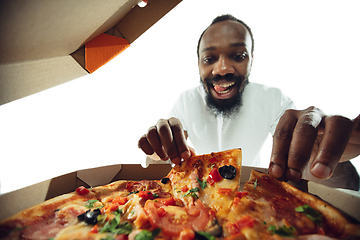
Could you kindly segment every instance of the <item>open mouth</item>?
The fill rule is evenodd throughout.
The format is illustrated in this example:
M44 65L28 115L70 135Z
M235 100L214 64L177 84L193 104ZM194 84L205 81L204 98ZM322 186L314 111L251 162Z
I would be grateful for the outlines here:
M213 84L213 88L217 94L226 94L230 92L235 84L235 82L231 82L233 83L224 83L220 84L216 83Z

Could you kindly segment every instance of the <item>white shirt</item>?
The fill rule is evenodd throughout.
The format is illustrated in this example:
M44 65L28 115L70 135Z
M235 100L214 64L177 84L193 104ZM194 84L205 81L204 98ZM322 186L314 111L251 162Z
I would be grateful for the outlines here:
M242 161L243 165L260 167L260 150L270 132L273 136L277 124L280 118L286 109L295 108L291 99L283 95L279 89L267 87L263 85L255 83L249 83L244 90L243 103L237 116L228 118L221 116L216 117L207 110L205 99L205 92L201 84L197 87L182 93L171 111L169 116L178 118L187 132L190 140L194 147L197 154L204 154L236 148L242 148Z

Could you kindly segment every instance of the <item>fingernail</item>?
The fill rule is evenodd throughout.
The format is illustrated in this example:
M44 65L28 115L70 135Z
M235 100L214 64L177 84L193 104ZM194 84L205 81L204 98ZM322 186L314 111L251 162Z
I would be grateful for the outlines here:
M185 160L189 159L191 155L190 155L189 151L185 151L181 153L181 158Z
M270 164L270 170L272 174L275 178L279 178L283 175L283 171L281 167L279 165L272 162Z
M331 168L328 166L324 164L320 163L317 163L312 167L311 172L315 177L323 179L329 178L331 173Z
M288 176L288 179L291 179L293 181L300 181L302 177L302 174L298 171L293 169L289 169L289 172L290 176Z
M175 158L171 160L174 164L179 164L181 161L182 160L178 157Z

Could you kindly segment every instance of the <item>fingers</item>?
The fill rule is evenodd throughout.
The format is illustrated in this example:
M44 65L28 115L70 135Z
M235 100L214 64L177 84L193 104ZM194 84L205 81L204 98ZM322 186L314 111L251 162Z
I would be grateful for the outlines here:
M311 164L310 171L312 175L318 178L325 179L329 178L334 170L342 155L347 145L351 135L353 128L353 123L350 119L340 116L329 116L324 118L325 127L324 134L320 143L319 148L315 156L313 163Z
M160 119L155 126L149 128L148 133L142 136L138 142L138 146L148 155L155 153L163 160L167 160L170 158L173 163L178 164L181 162L181 159L187 160L192 154L188 148L186 142L186 136L180 121L175 118L171 118L167 120Z
M289 150L292 138L293 133L293 129L295 128L297 121L297 112L294 110L287 110L280 119L275 131L273 138L273 146L272 150L270 163L269 170L270 175L276 178L281 178L284 174L287 167L287 162L289 154Z
M270 175L280 179L285 179L293 181L299 181L306 166L311 158L313 158L310 167L310 171L313 176L323 179L329 178L343 154L348 143L353 129L354 123L350 119L340 116L327 116L320 110L314 107L309 108L301 111L295 110L287 110L281 118L278 124L273 137L273 146L269 170Z
M183 128L180 121L178 119L174 118L170 118L168 121L169 125L170 125L173 137L173 142L175 143L170 145L172 146L168 149L167 150L166 143L165 141L165 148L169 155L172 160L172 156L179 157L180 157L179 162L181 158L187 160L191 155L191 153L186 143L186 136L185 136Z
M179 129L180 127L178 122L174 120L171 122L167 120L161 120L163 119L159 120L156 126L159 142L154 141L160 147L159 150L155 150L155 152L161 152L170 158L174 163L178 164L181 160L180 155L178 151L175 138L178 139L179 137L173 135L177 134L181 134ZM176 132L174 134L171 124L179 125L174 127L174 128Z
M284 174L286 178L292 181L299 181L312 153L313 147L318 134L318 128L322 121L324 114L319 109L313 108L309 108L304 111L302 111L295 127L289 150L288 167Z
M147 140L146 134L145 134L139 139L138 143L138 147L143 150L143 152L147 155L151 155L155 152L154 151L151 146Z
M292 110L287 110L281 118L277 126L273 139L273 148L269 170L269 173L276 178L284 178L291 181L298 181L301 179L303 171L308 162L312 153L313 148L318 132L318 128L322 121L324 115L321 110L313 107L310 107L302 111Z

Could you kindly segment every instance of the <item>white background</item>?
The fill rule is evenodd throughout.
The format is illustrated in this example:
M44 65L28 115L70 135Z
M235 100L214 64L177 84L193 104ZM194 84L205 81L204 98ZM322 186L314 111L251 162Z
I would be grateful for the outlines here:
M138 138L160 118L165 118L180 93L199 84L196 50L197 42L201 33L217 15L229 13L246 22L252 29L255 40L254 61L250 81L261 83L282 89L284 93L292 98L300 110L314 104L328 114L340 114L353 119L360 113L359 102L359 94L360 36L358 32L360 20L360 3L355 0L322 1L316 0L305 1L231 0L185 0L137 40L124 52L93 74L25 98L0 106L0 156L1 166L0 173L2 193L16 189L59 175L80 169L122 163L144 163L145 156L137 147ZM269 159L269 144L263 153L263 161L266 167ZM360 161L358 157L352 162L360 169Z

